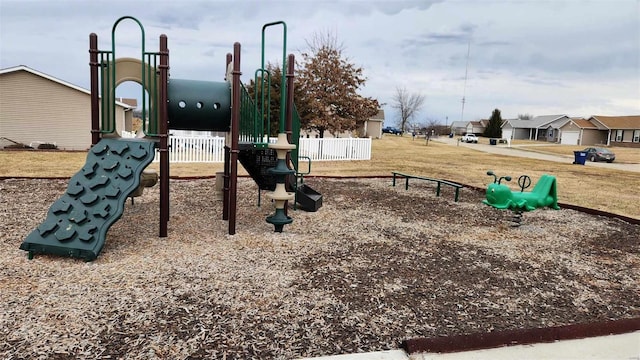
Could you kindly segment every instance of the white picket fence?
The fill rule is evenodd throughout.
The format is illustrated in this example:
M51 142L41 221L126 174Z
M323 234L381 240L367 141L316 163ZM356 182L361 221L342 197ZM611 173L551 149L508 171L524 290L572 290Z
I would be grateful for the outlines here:
M299 157L307 157L314 161L332 161L371 160L371 138L299 138ZM170 147L169 158L170 163L224 163L224 153L225 137L193 137L169 136L169 143ZM123 132L122 137L135 137L135 134ZM154 162L159 162L159 155L157 151ZM275 142L277 138L269 138L270 142Z
M225 137L176 137L170 136L169 141L170 148L169 155L169 161L172 163L220 163L224 162L224 153ZM157 151L154 162L159 162L159 155Z
M352 160L371 160L371 138L299 138L299 157L305 156L311 158L312 161L329 161Z

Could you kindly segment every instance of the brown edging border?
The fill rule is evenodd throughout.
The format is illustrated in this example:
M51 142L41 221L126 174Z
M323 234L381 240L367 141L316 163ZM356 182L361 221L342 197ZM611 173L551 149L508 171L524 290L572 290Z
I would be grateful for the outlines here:
M454 336L410 339L402 342L400 346L409 354L426 352L433 353L449 353L493 348L505 346L545 343L561 340L571 340L585 338L629 333L640 330L640 318L627 319L567 325L544 328L522 329Z
M563 203L557 203L562 208L570 209L582 212L593 215L615 218L622 220L629 223L639 225L640 223L640 219L638 219L622 215L607 212L595 209L587 208L576 205Z

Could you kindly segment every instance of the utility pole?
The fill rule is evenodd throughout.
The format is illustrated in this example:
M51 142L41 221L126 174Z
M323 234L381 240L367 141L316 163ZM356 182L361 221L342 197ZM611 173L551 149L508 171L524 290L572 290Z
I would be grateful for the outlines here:
M464 117L464 108L466 100L466 89L468 73L468 69L470 50L470 43L471 37L469 37L468 44L467 58L466 61L465 74L463 92L463 96L461 101L462 103L461 117L461 121L463 121Z

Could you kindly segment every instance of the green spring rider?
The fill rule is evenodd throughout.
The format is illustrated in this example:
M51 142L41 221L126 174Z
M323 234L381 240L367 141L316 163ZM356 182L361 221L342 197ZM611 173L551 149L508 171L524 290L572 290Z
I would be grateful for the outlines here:
M531 211L543 207L548 207L556 210L560 209L557 199L557 182L554 176L543 174L540 178L532 191L528 192L523 191L531 185L531 179L528 175L523 175L518 178L518 184L520 187L520 191L512 191L507 185L501 184L501 180L511 181L511 176L505 176L498 178L490 169L486 174L494 177L494 182L488 185L486 192L486 198L483 203L498 209L510 209L517 212L526 211Z

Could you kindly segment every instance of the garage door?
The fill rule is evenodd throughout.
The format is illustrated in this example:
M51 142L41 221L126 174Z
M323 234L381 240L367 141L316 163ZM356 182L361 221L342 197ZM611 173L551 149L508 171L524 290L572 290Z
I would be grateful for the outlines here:
M561 144L572 145L580 145L578 144L579 136L579 132L562 132L561 135Z

